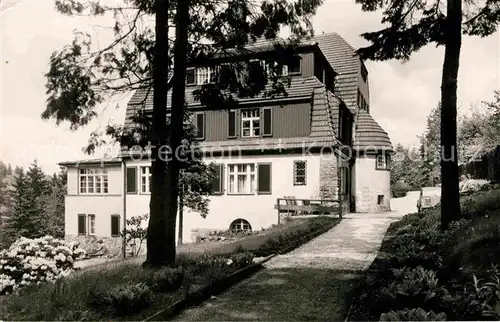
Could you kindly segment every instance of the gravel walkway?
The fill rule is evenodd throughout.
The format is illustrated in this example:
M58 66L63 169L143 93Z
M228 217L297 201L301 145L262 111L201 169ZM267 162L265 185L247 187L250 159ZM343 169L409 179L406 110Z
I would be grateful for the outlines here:
M398 212L390 212L379 214L349 214L336 226L326 233L290 252L284 255L279 255L274 258L265 264L266 268L319 268L341 270L364 270L369 266L376 256L387 228L391 223L400 219L403 215Z

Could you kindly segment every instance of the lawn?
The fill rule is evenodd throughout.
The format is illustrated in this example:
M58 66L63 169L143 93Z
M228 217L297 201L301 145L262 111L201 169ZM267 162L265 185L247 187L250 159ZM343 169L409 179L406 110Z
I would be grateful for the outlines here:
M352 313L349 318L353 321L391 320L395 321L472 320L500 320L500 188L490 187L490 190L479 191L467 196L461 196L461 220L453 223L449 229L444 231L440 231L440 210L439 206L419 214L410 214L389 227L379 253L360 284L354 290Z
M210 320L225 321L251 320L272 321L304 321L308 320L325 321L336 321L343 320L348 310L347 295L357 281L359 276L355 273L348 271L340 271L324 269L304 268L289 268L285 269L266 269L256 274L252 277L236 285L216 298L208 301L204 305L185 311L174 320L181 321L206 321Z
M174 302L184 297L187 289L192 290L205 285L210 284L251 263L254 256L266 256L284 248L290 249L296 247L338 223L340 219L328 217L318 217L305 220L299 224L287 226L283 229L273 231L269 234L251 236L245 239L219 246L202 255L201 251L181 253L177 259L177 267L183 272L179 279L174 268L157 271L141 269L141 258L98 265L72 274L56 283L45 283L23 288L16 294L0 297L0 320L7 320L142 320Z

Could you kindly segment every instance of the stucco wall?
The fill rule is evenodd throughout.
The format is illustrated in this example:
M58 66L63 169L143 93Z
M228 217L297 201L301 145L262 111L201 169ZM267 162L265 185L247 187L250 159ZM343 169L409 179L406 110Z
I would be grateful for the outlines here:
M78 235L78 214L92 214L96 215L95 236L111 236L111 215L121 215L122 211L122 202L121 195L110 196L102 195L94 196L81 195L77 196L66 196L65 201L65 235ZM123 218L120 219L120 228L123 228ZM68 179L70 177L68 173Z
M268 195L229 195L225 194L210 197L209 213L206 218L202 218L199 214L188 209L184 209L183 242L193 242L192 230L197 228L210 229L228 229L232 221L241 218L246 219L251 225L253 230L259 230L278 223L278 215L274 207L277 198L288 196L294 196L298 198L320 198L320 178L324 179L322 184L333 188L337 186L337 170L335 164L335 157L328 157L317 155L288 154L276 156L248 156L242 157L206 159L206 162L213 162L225 164L224 177L224 189L227 189L227 164L246 163L272 162L272 193ZM108 169L109 177L109 189L115 193L101 196L67 195L66 200L66 235L77 235L79 213L96 214L96 236L110 236L111 214L122 214L122 199L123 180L120 166L115 166ZM126 195L126 218L149 213L149 205L150 195L138 193ZM306 160L307 174L306 186L293 186L293 162L297 160ZM77 187L77 170L68 169L68 182L73 182ZM150 166L150 161L132 161L127 161L127 166ZM320 167L328 160L333 165L326 167L320 174ZM123 228L122 220L119 228ZM75 187L73 193L78 192Z
M247 163L272 162L272 193L268 195L228 195L226 191L223 195L210 196L209 215L204 219L196 212L185 208L183 227L183 242L193 242L192 230L197 228L212 229L228 229L233 221L240 218L246 219L251 225L253 230L258 230L277 224L278 218L277 212L274 208L277 198L287 196L294 196L298 198L320 198L319 184L320 178L320 155L303 156L297 153L296 155L266 156L250 156L219 159L206 159L206 162L213 162L225 164L224 176L224 189L227 190L227 165L235 163ZM127 194L127 217L138 215L149 212L149 194L137 194ZM307 167L307 180L305 186L293 186L293 164L294 160L305 160ZM148 161L129 161L126 166L137 165L149 165Z
M356 212L373 213L386 211L390 211L390 170L376 170L376 157L373 155L366 155L357 158L355 165L355 202ZM378 195L382 195L384 196L382 204L378 205Z

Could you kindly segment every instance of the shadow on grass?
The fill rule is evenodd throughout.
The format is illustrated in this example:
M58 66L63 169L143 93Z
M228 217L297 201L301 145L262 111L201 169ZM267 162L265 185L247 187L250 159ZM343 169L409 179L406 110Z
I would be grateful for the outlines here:
M197 307L185 311L175 318L175 320L201 321L206 320L277 320L295 321L314 320L344 320L348 310L349 305L347 301L350 291L360 276L358 272L311 268L287 268L285 269L265 269L252 277L236 285L216 298L212 299Z

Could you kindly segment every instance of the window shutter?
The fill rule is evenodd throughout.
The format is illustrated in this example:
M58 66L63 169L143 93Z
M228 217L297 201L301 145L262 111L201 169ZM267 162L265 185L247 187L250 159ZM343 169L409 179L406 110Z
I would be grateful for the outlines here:
M235 110L231 110L228 114L228 138L236 138L236 112Z
M224 190L223 191L224 165L222 164L217 164L216 172L216 176L212 182L211 189L213 195L222 195Z
M86 215L84 214L79 214L78 217L78 234L81 235L86 235Z
M272 110L270 107L266 107L265 109L264 107L262 112L263 118L263 133L262 131L263 136L272 136Z
M129 167L128 169L127 167L126 180L127 193L136 193L137 191L137 168L135 167Z
M197 129L196 138L201 140L205 138L205 114L203 113L196 113L196 125Z
M260 194L271 194L272 190L271 169L271 163L262 163L257 165L258 169L257 168L258 172L257 178L258 182L258 187L257 192Z
M111 218L111 236L114 237L119 236L120 234L120 229L119 227L120 225L119 220L120 222L120 217L117 215L112 215Z

